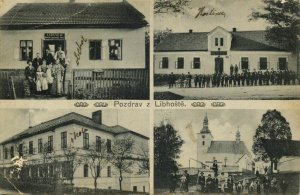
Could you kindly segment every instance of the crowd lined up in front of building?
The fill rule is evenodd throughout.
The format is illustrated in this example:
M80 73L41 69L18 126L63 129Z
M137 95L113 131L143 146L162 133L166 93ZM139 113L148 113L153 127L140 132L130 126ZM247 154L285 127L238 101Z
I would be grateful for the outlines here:
M283 179L280 181L274 176L267 174L260 175L257 171L255 177L245 177L239 180L235 180L233 175L228 174L227 178L222 171L219 175L218 170L218 165L214 162L212 168L213 172L211 172L205 177L203 172L198 171L196 178L196 191L204 193L217 193L240 194L268 194L281 193L285 194L288 187L288 183ZM174 172L170 176L170 193L174 193L179 183L179 191L184 192L189 192L189 185L191 185L191 177L186 169L181 176L177 176Z
M48 48L42 58L38 52L35 59L31 60L27 60L27 65L28 65L25 69L25 75L26 81L25 79L24 86L25 96L29 97L30 96L40 95L47 96L60 96L63 94L65 78L66 69L67 63L65 59L65 53L59 45L57 53L53 56Z
M232 65L230 69L230 74L227 74L218 72L213 74L201 74L191 75L188 71L188 74L181 74L178 78L172 73L168 76L168 80L169 88L177 87L184 88L198 87L199 88L224 87L236 87L251 86L274 85L295 85L297 78L296 72L288 70L280 70L276 71L272 69L269 71L268 69L263 72L255 69L251 72L250 70L243 70L241 74L237 65L234 69Z

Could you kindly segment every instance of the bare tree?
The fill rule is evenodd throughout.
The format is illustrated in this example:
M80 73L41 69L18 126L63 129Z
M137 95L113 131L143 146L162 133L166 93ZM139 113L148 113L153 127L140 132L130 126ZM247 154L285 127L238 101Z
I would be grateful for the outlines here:
M191 0L155 0L154 3L154 14L171 13L183 13L184 15L184 9L190 4Z
M108 154L107 153L107 149L104 141L100 140L98 140L100 141L94 144L90 147L85 159L86 163L87 163L89 168L91 172L91 174L94 180L94 184L95 192L96 194L97 186L97 181L100 176L101 172L101 170L105 167L106 167L109 162Z
M150 174L150 167L149 156L149 152L148 147L143 144L142 143L139 147L139 156L141 156L137 159L137 163L139 168L138 174Z
M65 161L66 159L67 167L66 165L67 171L66 169L67 173L68 177L67 177L70 181L71 184L73 184L74 176L74 174L78 167L82 164L83 160L78 154L78 152L79 148L71 147L67 147L69 148L64 148L63 150Z
M130 136L123 136L125 137L121 138L115 140L111 150L110 161L114 167L116 167L119 173L119 186L121 192L122 190L123 173L131 173L131 168L134 163L134 160L131 155L133 150L134 142L133 138Z

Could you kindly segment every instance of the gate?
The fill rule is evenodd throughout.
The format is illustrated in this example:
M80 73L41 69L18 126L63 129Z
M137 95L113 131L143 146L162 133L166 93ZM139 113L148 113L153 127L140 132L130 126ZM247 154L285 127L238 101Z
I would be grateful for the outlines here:
M149 99L149 71L144 69L105 69L103 70L73 70L73 98L76 99Z

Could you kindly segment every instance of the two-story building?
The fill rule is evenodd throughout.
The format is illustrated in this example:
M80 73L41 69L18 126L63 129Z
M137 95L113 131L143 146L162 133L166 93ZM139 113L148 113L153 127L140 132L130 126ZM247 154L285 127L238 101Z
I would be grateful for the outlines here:
M130 191L149 192L149 172L141 171L141 163L148 159L144 152L148 150L148 137L128 129L119 125L113 126L108 126L102 123L102 111L97 111L92 113L91 118L73 112L28 128L20 133L4 141L0 145L0 160L0 164L1 174L7 177L13 176L11 172L13 164L11 159L17 156L21 156L27 160L26 165L22 173L24 178L28 178L28 181L38 181L46 178L50 179L54 177L67 184L70 173L70 167L67 149L76 149L76 158L81 159L81 162L75 170L73 177L73 184L77 187L85 187L94 188L94 182L93 177L96 174L90 168L91 152L105 147L107 152L106 154L112 151L116 141L129 138L134 140L130 156L125 156L129 160L133 162L130 171L123 173L122 189L126 191ZM109 160L105 165L101 165L102 169L96 167L99 177L97 185L99 189L119 189L119 171Z
M169 74L172 72L178 74L190 72L192 74L212 74L216 72L223 72L229 74L231 65L237 65L241 73L243 69L253 71L254 69L262 71L273 68L273 70L297 70L296 56L284 48L266 40L266 31L239 31L234 27L231 32L219 26L208 32L194 32L190 30L186 33L171 33L156 46L154 54L154 74Z

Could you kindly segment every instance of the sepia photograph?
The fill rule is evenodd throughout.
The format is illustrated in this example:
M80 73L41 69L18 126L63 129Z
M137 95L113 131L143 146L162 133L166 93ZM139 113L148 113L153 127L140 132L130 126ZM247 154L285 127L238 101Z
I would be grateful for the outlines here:
M0 194L73 194L77 195L100 194L149 194L150 183L149 176L150 172L149 165L149 110L120 110L106 109L102 110L80 109L3 109L0 112L1 117L0 122L1 129L0 136Z
M212 110L208 109L198 110L155 110L154 125L154 194L292 194L299 194L300 172L299 166L300 160L300 135L299 131L300 123L298 118L300 110L270 110L256 109L246 110L232 109Z
M213 0L209 1L203 0L154 0L154 7L154 87L154 98L174 100L180 99L187 100L210 100L214 99L231 100L265 100L300 99L299 74L300 67L299 56L300 34L300 5L298 0L276 0L272 1L262 0L247 0L243 1L233 0Z
M0 6L0 84L0 99L134 99L149 99L149 33L150 1L146 0L55 0L2 0Z

